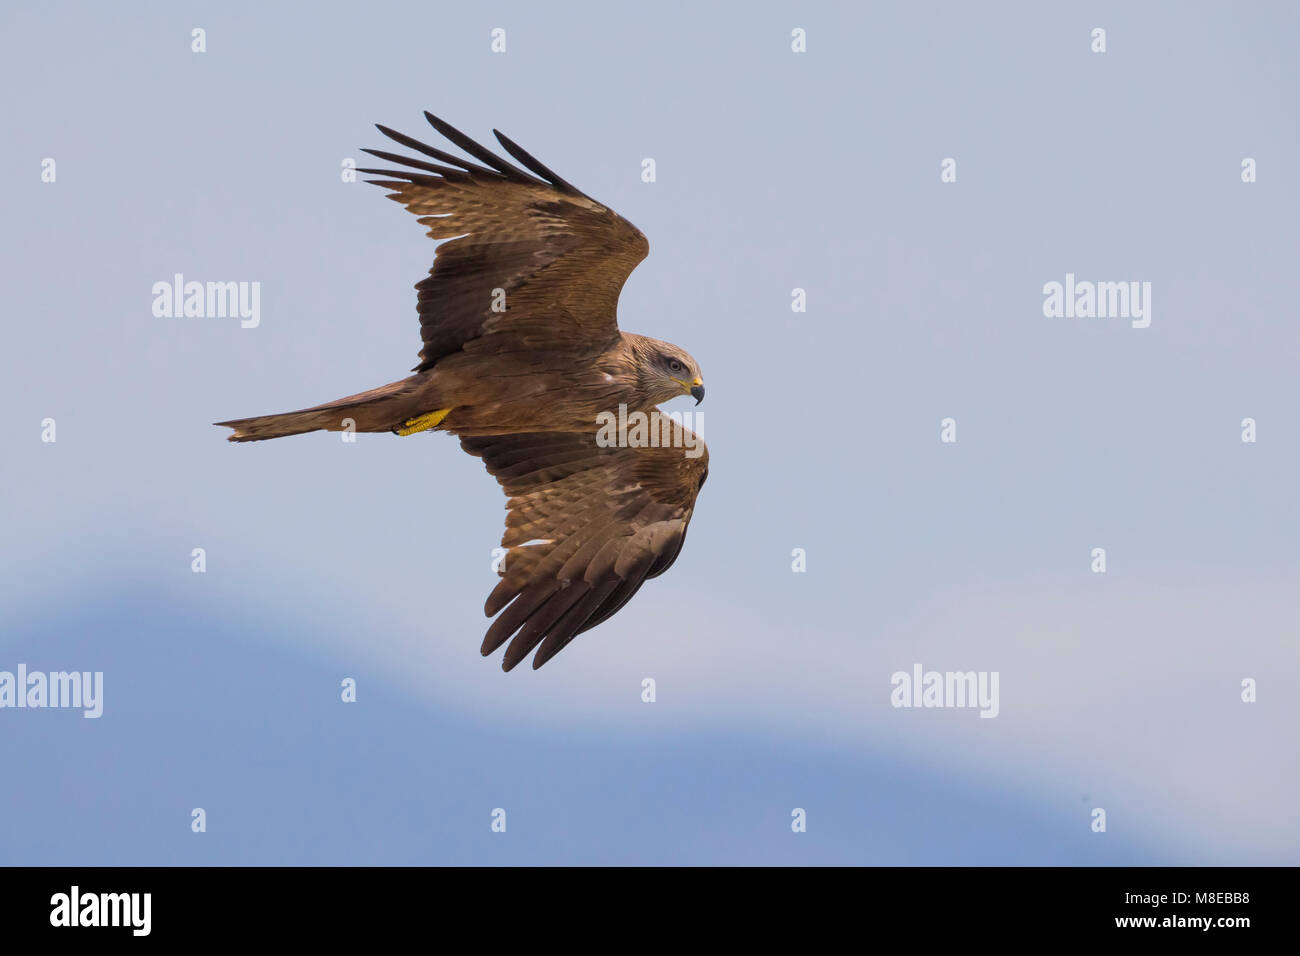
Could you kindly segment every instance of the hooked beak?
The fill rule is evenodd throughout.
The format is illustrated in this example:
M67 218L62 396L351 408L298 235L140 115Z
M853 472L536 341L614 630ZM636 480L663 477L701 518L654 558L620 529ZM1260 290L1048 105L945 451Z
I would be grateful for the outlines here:
M689 383L682 379L672 379L683 388L683 394L689 394L696 399L696 405L700 404L704 397L705 391L701 376L697 376Z

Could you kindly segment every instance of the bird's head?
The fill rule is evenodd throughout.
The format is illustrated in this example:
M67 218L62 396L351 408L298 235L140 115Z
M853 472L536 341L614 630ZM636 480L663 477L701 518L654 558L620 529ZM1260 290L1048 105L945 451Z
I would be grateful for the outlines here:
M670 343L642 337L638 350L641 385L656 405L683 394L695 397L697 406L703 399L705 392L700 368L695 359L684 350Z

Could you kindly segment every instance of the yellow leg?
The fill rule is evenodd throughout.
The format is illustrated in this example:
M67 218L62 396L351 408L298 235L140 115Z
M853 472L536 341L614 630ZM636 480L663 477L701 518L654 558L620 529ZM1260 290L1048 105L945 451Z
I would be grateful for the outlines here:
M435 428L449 413L452 409L446 408L437 410L409 419L400 427L393 429L397 435L405 436Z

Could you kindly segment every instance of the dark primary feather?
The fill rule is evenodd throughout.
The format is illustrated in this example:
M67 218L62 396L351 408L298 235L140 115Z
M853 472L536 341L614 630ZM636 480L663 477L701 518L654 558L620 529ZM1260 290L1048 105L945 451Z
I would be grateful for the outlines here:
M532 177L428 111L423 112L429 123L442 135L466 152L508 177L516 177L525 181L540 182Z
M542 666L577 635L615 614L649 578L666 571L680 552L699 489L707 472L707 453L689 459L681 445L682 426L672 424L678 447L599 447L594 433L557 432L461 438L463 450L482 458L509 498L503 545L507 550L501 579L484 604L487 616L497 615L483 639L482 654L487 655L509 641L502 667L508 671L537 647L533 668ZM657 411L651 413L655 428L663 420Z
M360 172L385 177L366 181L389 188L391 197L417 215L431 238L442 241L428 276L416 285L423 346L416 372L432 368L440 359L463 349L489 347L505 351L525 349L537 339L586 355L607 347L617 336L617 298L629 274L648 252L648 242L636 227L602 204L582 193L504 135L496 134L504 149L526 169L512 164L437 117L425 113L435 130L479 162L475 163L380 125L381 133L437 163L380 150L365 151L402 169L361 168ZM497 289L505 293L505 311L493 311ZM495 336L490 346L478 341Z
M498 130L494 129L493 133L508 152L532 171L553 184L569 192L581 194L577 189L556 174Z
M381 124L376 124L377 129L390 138L403 145L457 167L467 172L489 175L498 175L494 170L472 163L445 151L428 145L412 137L403 134Z

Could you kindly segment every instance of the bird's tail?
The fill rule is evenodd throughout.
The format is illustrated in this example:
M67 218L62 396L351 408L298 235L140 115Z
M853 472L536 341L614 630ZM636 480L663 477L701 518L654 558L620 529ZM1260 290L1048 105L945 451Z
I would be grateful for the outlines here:
M328 403L297 411L220 422L214 424L235 429L227 438L231 441L254 441L281 437L319 430L370 432L380 432L393 430L418 413L422 400L416 389L425 380L424 376L413 377Z

